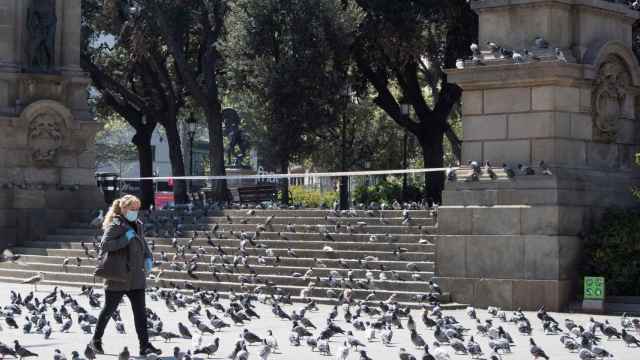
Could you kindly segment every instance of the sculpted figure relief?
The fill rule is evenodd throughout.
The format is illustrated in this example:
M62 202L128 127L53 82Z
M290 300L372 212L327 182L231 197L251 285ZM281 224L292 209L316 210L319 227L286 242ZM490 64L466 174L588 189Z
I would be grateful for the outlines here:
M610 56L601 66L594 87L592 103L594 126L594 136L598 139L604 141L611 141L615 140L619 124L619 119L624 116L624 109L628 94L629 88L630 75L621 59L615 56Z
M27 47L27 70L31 72L52 72L55 58L55 39L57 23L57 18L55 12L55 0L32 0L27 15L28 44Z
M54 160L58 150L62 144L63 136L61 126L61 122L55 115L48 113L44 113L37 116L30 122L28 130L28 138L32 153L32 159L38 163L48 163Z

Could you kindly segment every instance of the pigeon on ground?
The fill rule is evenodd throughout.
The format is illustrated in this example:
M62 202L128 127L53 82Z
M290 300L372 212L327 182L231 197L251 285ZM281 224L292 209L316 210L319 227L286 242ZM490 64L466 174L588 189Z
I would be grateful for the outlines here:
M626 346L637 345L635 346L640 347L640 340L639 340L632 335L628 333L625 329L622 329L621 333L623 341L625 342Z
M530 339L530 352L534 357L535 359L542 358L549 360L549 358L546 354L541 348L536 345L535 341L531 338Z
M179 322L178 325L179 332L183 339L192 339L192 335L188 328L181 322Z
M28 357L38 357L38 354L32 352L20 345L18 340L14 340L14 347L15 353L20 359Z
M119 352L118 359L121 360L129 360L130 358L130 353L127 346L126 345L120 353Z

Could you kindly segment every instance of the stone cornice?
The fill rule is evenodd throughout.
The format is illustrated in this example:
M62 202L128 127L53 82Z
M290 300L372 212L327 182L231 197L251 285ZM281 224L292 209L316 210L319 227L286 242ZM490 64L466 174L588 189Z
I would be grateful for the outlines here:
M553 6L564 7L573 6L586 7L614 14L617 16L629 18L629 22L640 18L640 12L630 9L627 5L614 3L601 0L484 0L482 1L472 1L470 6L477 12L481 12L502 7L524 7Z
M514 63L497 65L475 66L463 69L447 69L448 81L456 84L467 90L529 86L561 85L572 86L591 86L591 81L596 77L596 70L594 66L582 64L571 64L556 62L535 62L537 63L519 64Z

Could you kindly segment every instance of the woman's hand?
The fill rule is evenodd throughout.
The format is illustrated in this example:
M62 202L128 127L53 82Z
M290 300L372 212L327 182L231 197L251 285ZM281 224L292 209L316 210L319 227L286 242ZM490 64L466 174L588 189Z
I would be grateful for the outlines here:
M128 241L130 241L137 236L135 230L131 229L129 229L126 233L125 235Z

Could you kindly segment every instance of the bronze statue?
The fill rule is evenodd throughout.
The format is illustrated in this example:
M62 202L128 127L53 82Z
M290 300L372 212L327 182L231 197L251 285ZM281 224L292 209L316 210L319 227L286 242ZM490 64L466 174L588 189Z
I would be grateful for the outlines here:
M226 149L226 155L228 164L235 167L240 167L244 158L249 148L249 143L244 133L240 128L241 123L241 119L238 113L233 109L228 108L223 110L224 135L228 140L228 145ZM236 147L238 147L238 153L236 153ZM235 159L231 159L235 153Z
M27 20L27 29L29 34L27 48L27 71L32 72L40 72L47 73L52 72L55 60L55 41L57 21L55 6L55 0L32 0L31 5L28 9Z

